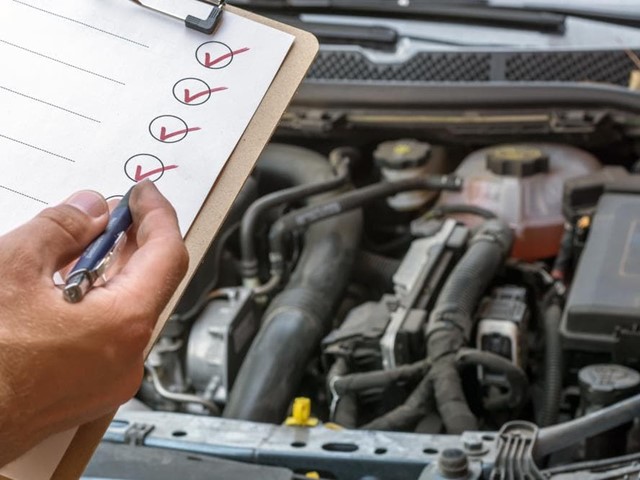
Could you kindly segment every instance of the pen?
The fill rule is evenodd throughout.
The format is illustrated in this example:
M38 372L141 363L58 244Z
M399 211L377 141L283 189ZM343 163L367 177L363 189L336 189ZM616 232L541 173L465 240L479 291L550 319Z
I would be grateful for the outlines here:
M79 303L97 280L104 274L118 247L125 237L126 233L132 222L132 218L129 206L129 199L133 189L130 189L124 196L111 214L108 224L104 232L89 245L67 276L63 292L64 299L71 303Z

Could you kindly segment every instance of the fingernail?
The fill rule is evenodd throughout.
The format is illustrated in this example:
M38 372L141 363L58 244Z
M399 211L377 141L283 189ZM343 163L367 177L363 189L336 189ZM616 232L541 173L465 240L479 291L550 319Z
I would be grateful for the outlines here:
M160 195L159 191L155 184L151 180L146 179L141 182L137 184L134 190L135 197L139 198L150 195L153 197L156 196L156 197Z
M137 184L136 188L140 190L152 191L156 191L157 192L158 190L155 184L151 180L147 179L146 179L141 182Z
M65 203L74 207L92 217L98 218L105 214L108 210L106 202L102 196L96 192L87 190L85 191L78 192L71 196Z

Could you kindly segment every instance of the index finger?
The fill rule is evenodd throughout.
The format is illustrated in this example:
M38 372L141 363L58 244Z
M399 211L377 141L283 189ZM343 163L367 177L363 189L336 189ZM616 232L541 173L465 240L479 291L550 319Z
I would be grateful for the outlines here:
M117 275L106 283L105 287L108 292L117 292L122 303L126 302L143 303L145 308L158 316L170 299L186 272L188 265L188 254L180 232L175 211L169 202L158 190L152 182L146 181L138 185L131 194L130 205L137 248Z

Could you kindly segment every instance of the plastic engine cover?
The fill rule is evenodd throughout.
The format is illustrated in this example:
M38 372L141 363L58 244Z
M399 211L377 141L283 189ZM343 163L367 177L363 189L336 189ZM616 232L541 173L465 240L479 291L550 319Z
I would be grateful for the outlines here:
M561 325L561 331L566 349L596 352L610 352L621 360L632 362L634 358L620 358L640 355L638 344L640 320L640 195L634 194L607 193L600 200L587 242L579 262ZM636 348L627 348L625 353L625 338L632 341L627 343Z

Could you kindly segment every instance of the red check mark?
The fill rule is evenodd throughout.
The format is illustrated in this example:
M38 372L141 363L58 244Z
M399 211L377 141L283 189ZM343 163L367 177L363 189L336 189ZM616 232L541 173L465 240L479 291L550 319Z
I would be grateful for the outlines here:
M239 54L244 53L250 50L250 48L242 48L212 59L211 53L205 53L205 67L210 68L234 56Z
M189 128L172 132L168 132L166 127L162 127L160 133L160 141L166 141L172 138L185 135L189 133L201 130L200 127Z
M140 182L145 179L164 172L170 170L178 168L178 165L171 165L151 170L147 172L143 173L142 166L138 165L136 168L134 179L136 182Z
M192 96L189 89L184 89L184 102L187 104L191 103L200 98L207 95L221 91L227 90L227 87L218 87L216 88L208 89L200 92L194 93Z

